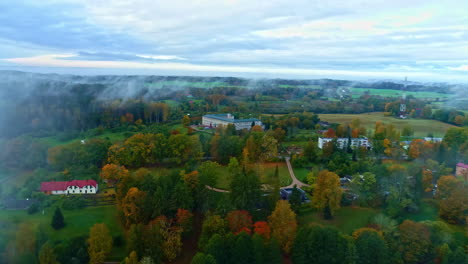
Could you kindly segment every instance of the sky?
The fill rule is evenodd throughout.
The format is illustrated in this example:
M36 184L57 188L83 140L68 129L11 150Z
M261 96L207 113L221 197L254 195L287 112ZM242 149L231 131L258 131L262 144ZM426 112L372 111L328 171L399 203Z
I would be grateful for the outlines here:
M0 2L0 69L81 74L129 74L239 76L279 78L304 78L387 79L402 80L407 76L410 80L436 82L457 82L468 83L468 1L464 0L340 0L270 0L266 1L238 0L66 0L5 0Z

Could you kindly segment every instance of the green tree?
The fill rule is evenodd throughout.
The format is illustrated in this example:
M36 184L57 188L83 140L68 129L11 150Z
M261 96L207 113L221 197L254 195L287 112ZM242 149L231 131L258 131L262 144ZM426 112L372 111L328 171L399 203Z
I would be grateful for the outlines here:
M253 263L253 249L251 237L246 233L245 232L241 232L240 234L236 236L236 239L232 252L233 263L236 264Z
M42 264L58 264L57 258L52 247L49 243L45 243L42 247L39 253L39 263Z
M388 249L385 241L380 234L375 231L368 229L366 231L360 232L355 239L355 243L357 254L357 264L384 264L388 263Z
M64 217L59 207L57 207L54 213L51 224L52 227L57 230L62 228L65 226Z
M197 252L197 253L193 258L191 262L191 264L215 264L217 263L215 259L212 255L201 253L203 252Z
M350 247L348 240L335 228L327 226L324 227L316 225L306 227L299 231L294 243L292 251L292 259L295 264L309 263L313 259L313 263L322 264L335 264L348 263L347 260L349 259L347 255Z
M297 212L299 209L302 203L302 194L298 189L296 185L294 185L294 187L292 190L291 195L289 201L293 210Z
M236 209L244 210L253 211L257 203L260 199L260 184L258 176L251 172L246 172L244 171L233 176L230 186L231 191L230 196L232 204Z
M208 215L205 219L202 226L202 232L198 244L200 248L204 249L209 240L214 234L218 234L222 235L225 234L227 225L225 221L221 216L217 215Z

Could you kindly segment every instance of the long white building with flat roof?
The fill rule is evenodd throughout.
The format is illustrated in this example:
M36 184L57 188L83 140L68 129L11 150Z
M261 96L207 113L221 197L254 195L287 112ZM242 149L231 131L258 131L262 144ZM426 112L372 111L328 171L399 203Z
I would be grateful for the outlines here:
M207 127L211 127L215 128L220 126L225 127L230 124L232 124L235 126L236 130L248 129L249 130L251 129L252 125L256 125L263 126L261 121L260 120L255 118L243 119L235 119L233 115L228 113L229 114L208 114L203 116L202 119L202 125Z
M360 138L351 138L351 148L354 149L361 147L371 148L372 146L367 137L364 137ZM337 146L341 149L343 149L347 147L349 138L336 138L337 143ZM332 142L335 138L319 138L318 141L318 147L323 150L323 146L327 143Z

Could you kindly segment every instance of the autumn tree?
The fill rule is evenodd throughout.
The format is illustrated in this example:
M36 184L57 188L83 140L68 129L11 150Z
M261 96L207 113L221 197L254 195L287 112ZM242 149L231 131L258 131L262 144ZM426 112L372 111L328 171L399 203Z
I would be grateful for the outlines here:
M268 222L264 221L258 221L254 223L254 233L259 235L265 239L269 239L270 238L271 230L269 225Z
M168 219L164 215L155 219L155 224L159 227L162 240L162 244L161 246L165 259L169 261L173 261L181 252L182 243L181 239L182 229L177 226L172 226Z
M279 200L273 212L268 218L269 225L271 229L271 236L277 240L284 252L289 253L293 242L295 237L297 226L296 215L287 201L283 200Z
M184 234L190 234L192 230L193 220L193 215L190 211L183 209L179 208L177 211L176 218L176 222L178 226L182 228Z
M54 252L54 250L52 246L51 246L49 242L47 242L42 246L40 251L39 254L39 263L42 264L58 264L57 258Z
M141 191L135 187L131 187L128 191L125 197L122 202L121 206L123 214L125 218L125 224L128 228L132 224L138 223L142 221L143 214L142 209L143 211L143 205L146 195L145 191Z
M188 115L184 115L182 119L182 123L184 127L188 127L190 125L191 121L190 116Z
M330 138L334 138L336 137L336 133L334 129L333 128L329 128L324 134L325 137Z
M120 166L115 164L106 164L102 169L100 175L101 178L111 186L112 186L117 182L122 179L129 176L130 174L129 172L124 166Z
M118 143L113 145L109 148L108 158L108 162L116 164L134 167L139 167L160 161L167 156L166 149L167 151L167 138L162 134L146 134L138 133L125 140L123 144Z
M423 263L429 260L431 256L432 250L430 237L431 237L430 231L428 227L421 223L417 223L410 220L406 220L399 226L401 249L403 254L403 258L406 263Z
M249 234L251 233L252 229L252 218L248 211L242 210L235 210L237 211L232 211L227 214L226 219L229 227L231 231L235 234L244 231Z
M319 173L317 177L316 184L312 197L312 205L316 208L323 211L324 216L327 220L332 217L335 210L340 208L340 204L342 195L342 190L340 184L339 176L336 174L327 170L324 170Z
M112 248L112 242L113 244L112 238L106 224L97 224L93 225L90 230L90 235L88 241L88 251L90 258L90 264L98 264L102 263L110 252Z
M131 251L131 252L128 257L125 258L124 263L125 264L139 264L138 259L137 253L135 251Z
M439 207L439 216L444 219L448 222L454 224L461 224L465 223L466 219L466 215L465 213L468 208L468 195L466 195L466 189L463 184L459 184L452 189L447 197L440 200Z

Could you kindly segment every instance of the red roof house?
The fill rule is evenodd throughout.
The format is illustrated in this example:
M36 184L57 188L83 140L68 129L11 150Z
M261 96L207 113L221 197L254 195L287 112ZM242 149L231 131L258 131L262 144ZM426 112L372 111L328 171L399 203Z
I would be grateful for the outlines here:
M40 191L49 194L75 194L92 193L96 193L98 189L98 183L94 180L74 180L70 181L60 181L42 182L41 184Z

